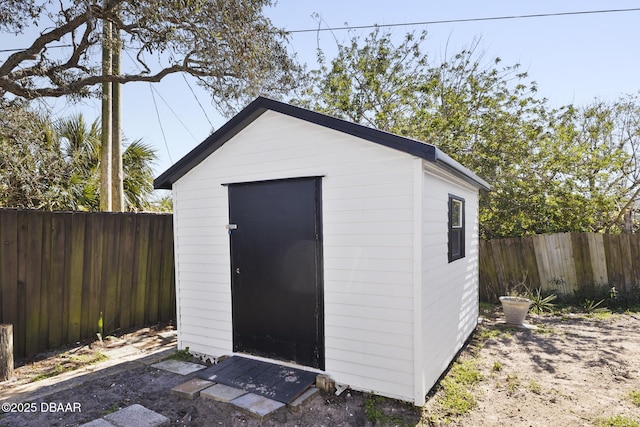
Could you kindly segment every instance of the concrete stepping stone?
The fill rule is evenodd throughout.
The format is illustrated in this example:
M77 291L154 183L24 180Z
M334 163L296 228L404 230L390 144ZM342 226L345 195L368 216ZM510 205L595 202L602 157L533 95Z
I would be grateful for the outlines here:
M247 412L255 417L262 419L277 410L285 406L285 404L253 393L248 393L235 399L230 402L233 405Z
M171 423L167 417L148 409L143 406L138 404L135 404L102 417L107 421L118 427L154 427L167 426Z
M168 340L176 340L177 338L177 330L176 330L165 331L167 332L158 333L157 335L162 338Z
M174 360L166 360L152 365L151 366L155 368L165 370L174 373L182 375L187 375L205 368L207 367L196 363Z
M296 410L307 401L320 392L319 388L311 387L287 405L295 410Z
M200 392L200 396L206 398L222 402L227 403L243 395L248 393L244 390L222 384L216 384Z
M100 418L81 425L78 427L115 427L115 425L105 420L105 419Z
M174 387L171 389L171 393L178 396L189 399L193 399L199 396L200 392L205 389L214 385L214 382L197 378L194 378L187 382Z

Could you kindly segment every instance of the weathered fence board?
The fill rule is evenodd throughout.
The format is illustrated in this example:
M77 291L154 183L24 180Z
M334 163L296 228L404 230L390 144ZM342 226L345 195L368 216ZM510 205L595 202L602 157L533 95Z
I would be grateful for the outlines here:
M17 216L17 212L9 210L0 222L0 258L2 262L0 270L0 283L12 283L14 286L0 286L0 310L5 323L16 325L18 324L18 315L16 302L18 299L18 284L17 233L18 227Z
M43 285L41 273L42 269L42 213L35 211L25 211L26 223L23 229L26 235L24 247L19 247L19 262L24 261L25 267L26 304L33 308L26 311L26 330L31 332L26 335L25 352L28 354L36 354L44 345L39 345L40 337L41 295Z
M40 351L87 338L94 338L99 330L98 323L102 313L104 334L175 319L175 305L172 216L164 214L49 212L0 209L0 323L13 324L14 350L16 357L36 354Z
M121 283L119 299L120 307L119 311L120 317L120 327L123 329L129 329L133 324L131 320L132 300L133 268L133 257L135 246L135 221L131 218L127 218L122 226L121 231L123 238L119 252L120 276Z
M571 294L585 287L600 286L615 286L622 290L631 290L633 286L640 285L640 234L605 235L594 233L558 233L517 238L498 239L480 242L480 295L483 300L492 301L520 282L526 273L528 286L565 294Z
M607 268L606 257L604 246L604 235L595 233L586 233L589 241L589 248L592 262L593 272L593 283L606 283L609 279Z
M637 262L637 260L640 260L640 239L630 239L631 247L631 260L633 261L632 270L632 281L636 284L640 284L640 262Z
M573 260L575 267L576 283L594 283L593 266L591 259L591 255L589 241L586 234L576 233L571 235L571 242L573 249L573 253L574 257Z
M84 280L84 270L85 256L84 249L86 218L86 215L73 215L71 219L71 233L70 246L66 249L69 273L68 276L68 286L69 294L65 299L68 303L67 319L68 327L67 342L75 342L79 340L81 335L82 309L83 299L84 293L82 292Z

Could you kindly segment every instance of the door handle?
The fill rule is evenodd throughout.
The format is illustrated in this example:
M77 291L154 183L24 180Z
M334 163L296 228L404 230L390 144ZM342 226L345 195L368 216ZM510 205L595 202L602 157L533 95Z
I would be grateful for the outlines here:
M238 268L240 267L236 268L235 272L237 273L235 274L240 274L240 268Z

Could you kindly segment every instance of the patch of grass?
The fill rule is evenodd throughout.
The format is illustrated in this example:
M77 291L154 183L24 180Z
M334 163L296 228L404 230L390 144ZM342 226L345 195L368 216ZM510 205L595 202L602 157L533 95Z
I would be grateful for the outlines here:
M631 391L628 396L632 403L635 405L640 407L640 391Z
M502 331L497 329L482 329L478 331L478 339L482 341L489 340L487 339L497 338L501 336L502 335Z
M500 362L497 361L493 363L492 370L494 372L499 372L502 370L503 366Z
M535 381L533 380L532 379L529 383L527 388L533 393L539 395L541 394L542 390L541 385Z
M483 301L479 302L479 314L482 315L486 315L490 313L495 309L495 305L487 302L481 302Z
M118 411L120 408L118 403L116 402L111 405L104 410L102 412L103 415L105 415Z
M556 334L557 332L554 328L545 326L540 326L536 328L538 329L532 329L532 332L540 334Z
M387 415L380 406L383 401L382 397L371 394L367 398L365 402L365 415L368 420L374 424L389 425L393 425L398 426L403 424L401 417L397 416Z
M472 393L473 386L483 379L482 375L478 369L475 359L465 360L466 361L455 362L446 376L441 382L440 386L442 390L442 394L439 398L439 403L444 412L449 416L456 416L463 415L471 411L476 405L476 399Z
M640 423L636 420L632 418L616 415L616 416L605 418L599 418L595 420L595 425L598 427L640 427Z
M167 357L165 360L191 361L189 360L191 360L193 356L189 351L189 347L187 347L183 350L178 350L173 354Z
M511 393L515 392L516 388L520 386L521 383L517 375L518 374L508 374L506 380L507 378L507 383L509 391L509 393Z
M486 328L478 328L475 336L481 343L485 341L490 339L509 338L517 331L513 328L506 328L502 327L498 328Z
M56 364L53 368L36 376L29 381L31 382L35 382L56 376L61 374L79 369L83 367L98 363L107 360L107 356L100 352L96 352L92 354L82 355L69 355L68 353L64 353L60 356L64 359L61 363Z
M379 400L377 396L370 394L367 398L365 402L365 415L369 421L376 423L381 421L381 419L384 415L381 409L377 405Z
M586 317L593 318L601 321L605 321L609 320L613 317L613 313L607 309L600 309L598 310L587 314Z

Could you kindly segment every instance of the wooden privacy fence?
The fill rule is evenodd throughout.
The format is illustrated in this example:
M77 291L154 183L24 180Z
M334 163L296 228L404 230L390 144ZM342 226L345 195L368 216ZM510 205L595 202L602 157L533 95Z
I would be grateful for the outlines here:
M603 286L615 286L620 290L630 291L632 287L640 284L640 234L622 234L618 235L591 233L559 233L524 237L480 241L479 255L480 281L480 299L486 301L494 301L509 288L522 281L525 274L528 286L570 295L584 287Z
M32 355L41 351L95 336L99 331L105 334L134 327L149 325L175 319L175 301L172 215L161 214L56 212L0 209L0 323L13 324L14 352L16 357ZM103 330L99 330L99 319L102 318Z

